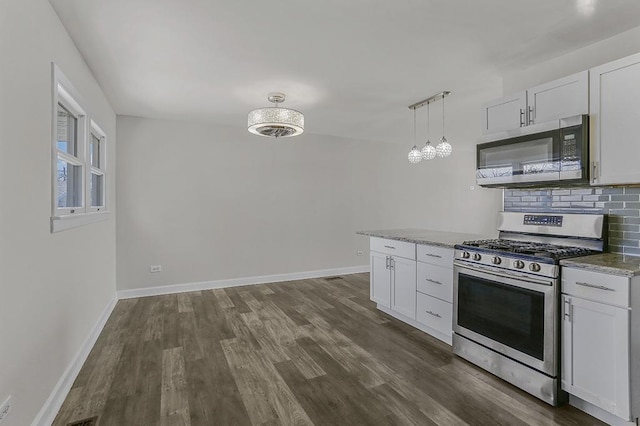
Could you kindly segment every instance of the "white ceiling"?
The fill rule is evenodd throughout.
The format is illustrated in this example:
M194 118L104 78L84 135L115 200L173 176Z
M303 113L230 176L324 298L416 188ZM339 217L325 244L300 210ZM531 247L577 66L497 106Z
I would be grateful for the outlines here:
M268 105L266 94L274 90L287 93L285 105L305 112L306 132L373 140L389 140L402 128L403 133L412 116L406 106L443 90L459 91L514 70L547 60L640 25L640 0L398 0L392 1L346 0L51 0L52 4L118 114L208 122L246 128L246 113L251 109Z

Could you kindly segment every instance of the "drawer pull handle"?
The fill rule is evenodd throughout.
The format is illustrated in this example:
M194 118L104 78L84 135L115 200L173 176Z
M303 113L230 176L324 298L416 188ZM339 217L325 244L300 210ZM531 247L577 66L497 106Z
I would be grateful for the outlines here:
M442 285L442 283L438 281L428 278L425 279L425 280L432 283L440 285Z
M425 253L426 256L437 258L442 258L442 256L434 254L429 253Z
M383 247L390 249L395 249L395 247L386 245Z
M438 318L442 318L440 314L432 312L427 310L426 312L425 310L426 313Z
M574 284L586 287L592 288L609 291L613 291L615 292L616 290L609 287L604 286L600 285L596 285L583 282L577 282Z

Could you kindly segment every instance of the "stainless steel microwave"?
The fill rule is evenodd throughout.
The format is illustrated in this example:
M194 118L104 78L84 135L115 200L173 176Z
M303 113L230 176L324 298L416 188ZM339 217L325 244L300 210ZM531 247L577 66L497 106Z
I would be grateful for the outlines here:
M589 115L580 115L547 123L543 123L493 136L493 140L477 144L476 180L478 185L486 187L503 187L508 188L580 184L589 183Z

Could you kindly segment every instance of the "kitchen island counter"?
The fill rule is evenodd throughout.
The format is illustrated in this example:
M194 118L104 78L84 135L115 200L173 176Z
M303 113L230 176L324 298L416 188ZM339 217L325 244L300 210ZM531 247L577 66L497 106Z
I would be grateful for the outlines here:
M413 243L451 248L455 245L467 240L474 240L495 238L495 236L473 234L430 230L415 228L407 228L405 229L373 230L369 231L358 231L357 234L373 237L402 241Z

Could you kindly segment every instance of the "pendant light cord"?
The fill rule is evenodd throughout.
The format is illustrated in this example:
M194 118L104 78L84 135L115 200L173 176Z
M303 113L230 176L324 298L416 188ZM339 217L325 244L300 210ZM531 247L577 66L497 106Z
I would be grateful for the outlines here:
M443 137L444 139L445 131L445 96L443 96L442 99L443 105L442 109L443 129Z
M427 119L428 117L427 124L427 142L431 141L430 140L430 102L428 102L427 105Z
M413 144L415 145L417 142L416 135L416 110L414 107L413 112Z

